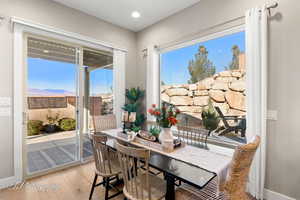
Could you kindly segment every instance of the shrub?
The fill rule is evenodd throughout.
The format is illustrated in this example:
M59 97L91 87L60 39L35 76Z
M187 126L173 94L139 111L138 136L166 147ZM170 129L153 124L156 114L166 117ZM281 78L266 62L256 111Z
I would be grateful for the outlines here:
M76 126L76 120L71 118L63 118L59 120L59 126L61 130L68 131L75 130Z
M219 124L220 120L211 103L210 101L208 107L209 108L203 110L201 115L202 115L203 124L206 129L210 131L216 130Z
M43 129L43 121L37 120L29 120L27 124L27 128L28 132L27 135L29 136L38 135L40 134L42 129Z

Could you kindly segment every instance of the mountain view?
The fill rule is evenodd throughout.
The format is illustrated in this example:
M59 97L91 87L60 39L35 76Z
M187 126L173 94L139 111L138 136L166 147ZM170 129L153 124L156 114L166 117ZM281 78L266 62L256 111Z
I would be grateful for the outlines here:
M30 88L28 91L28 96L73 96L76 95L72 92L66 90L60 89L38 89Z

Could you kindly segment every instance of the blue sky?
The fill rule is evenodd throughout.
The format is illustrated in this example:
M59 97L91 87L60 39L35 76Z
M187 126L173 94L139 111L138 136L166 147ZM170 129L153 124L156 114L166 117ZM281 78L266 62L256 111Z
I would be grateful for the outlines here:
M188 62L192 59L194 59L194 55L197 53L199 45L204 45L208 51L208 58L213 62L216 67L217 72L223 71L226 66L228 66L232 59L232 54L231 49L233 45L238 45L241 51L245 52L245 32L240 32L234 34L215 39L200 43L162 54L161 79L166 84L183 84L187 83L190 78L188 70Z
M61 89L66 90L71 92L75 92L76 86L75 88L76 80L76 66L77 65L63 62L59 62L42 59L34 58L28 58L28 87L36 89ZM112 70L99 69L93 71L90 75L91 83L90 81L91 87L91 94L107 93L111 91L112 81Z
M224 70L224 67L228 66L232 58L232 54L231 49L233 45L238 45L241 51L245 51L245 33L243 32L238 33L201 43L162 54L161 80L168 84L185 84L190 78L188 70L188 62L195 57L194 56L198 49L199 45L204 45L208 51L208 57L214 64L216 66L217 72ZM28 58L28 87L36 89L63 89L71 92L75 92L76 74L76 67L74 64L66 63L34 58ZM109 93L111 90L113 78L112 70L100 69L91 72L91 82L90 84L91 94Z

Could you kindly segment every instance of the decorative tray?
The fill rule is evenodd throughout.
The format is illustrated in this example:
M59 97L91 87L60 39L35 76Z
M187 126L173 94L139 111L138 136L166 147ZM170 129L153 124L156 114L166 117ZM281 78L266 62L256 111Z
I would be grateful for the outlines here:
M140 138L153 142L158 142L157 138L154 136L149 134L149 133L145 131L141 131L138 135Z
M157 137L150 135L149 132L143 131L141 131L137 136L143 139L148 141L153 142L160 144L160 143L157 138ZM181 142L179 139L174 139L173 144L174 142L174 148L180 147L182 143Z

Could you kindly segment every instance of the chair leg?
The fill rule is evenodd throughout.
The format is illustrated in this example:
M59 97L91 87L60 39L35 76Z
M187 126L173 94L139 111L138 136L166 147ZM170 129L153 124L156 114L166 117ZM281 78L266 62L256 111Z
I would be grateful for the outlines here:
M241 133L241 137L245 137L245 131L246 133L245 129L242 129Z
M94 190L97 180L98 176L99 175L95 174L92 186L89 197L89 200L93 199L92 198L92 197Z
M225 128L222 126L218 128L217 128L215 132L218 133Z
M227 128L220 133L219 136L223 136L230 132L235 131L235 129L231 127L229 128Z
M105 200L106 200L110 199L108 198L109 186L110 179L109 178L105 178Z

